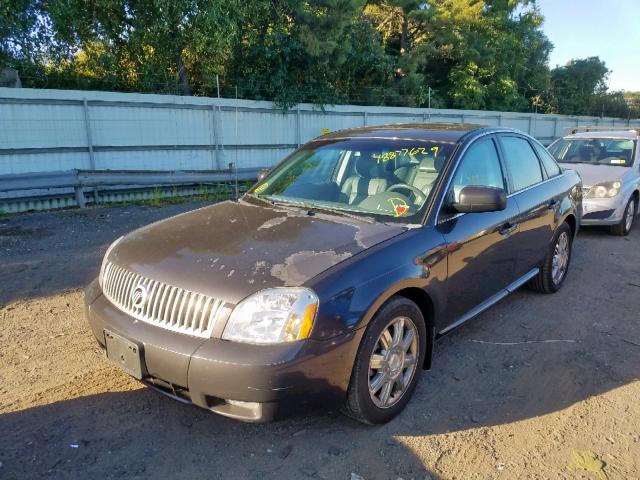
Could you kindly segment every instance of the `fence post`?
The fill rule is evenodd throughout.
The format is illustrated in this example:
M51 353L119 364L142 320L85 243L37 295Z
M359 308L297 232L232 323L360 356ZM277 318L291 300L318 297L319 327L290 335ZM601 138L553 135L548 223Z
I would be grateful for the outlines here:
M213 146L214 148L213 153L213 157L216 169L220 170L221 168L220 162L218 156L218 136L216 130L216 108L215 104L211 104L212 124Z
M461 114L461 124L465 124L465 115L463 114Z
M85 124L85 131L87 140L87 144L89 153L89 161L91 170L95 170L95 160L93 146L91 130L89 112L88 106L88 102L86 98L83 99L83 104Z
M83 189L82 185L77 185L79 186L74 187L76 201L79 207L82 209L86 208L86 203L83 191Z
M296 108L296 121L295 138L297 146L298 147L302 146L301 145L301 138L300 117L300 109L298 105Z
M502 126L503 120L503 116L504 115L500 114L498 116L498 126Z
M368 115L367 111L364 111L363 114L363 126L365 126L365 128L368 124Z
M557 129L558 125L558 117L554 117L554 126L553 135L554 139L558 137Z
M225 157L224 152L224 146L222 134L221 129L217 130L216 143L219 147L219 155L217 152L216 156L218 165L218 169L222 169L223 162ZM222 108L219 104L217 111L218 115L216 116L220 119L220 123L222 123ZM218 155L221 157L218 159Z
M83 105L85 124L85 130L87 139L87 143L89 154L89 161L91 171L96 169L95 155L93 147L92 135L91 128L89 111L88 100L85 98L83 98ZM99 202L98 188L93 188L94 203L97 205ZM82 202L81 208L85 208L84 196L81 189L80 194Z

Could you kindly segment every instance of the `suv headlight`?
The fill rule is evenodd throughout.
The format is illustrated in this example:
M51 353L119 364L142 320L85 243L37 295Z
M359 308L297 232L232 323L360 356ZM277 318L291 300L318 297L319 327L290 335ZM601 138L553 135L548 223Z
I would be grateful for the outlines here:
M307 338L311 331L319 303L317 295L311 290L304 288L273 288L260 291L248 297L237 305L231 313L221 339L247 343L268 344L290 342Z
M121 236L112 243L108 248L103 258L99 275L98 280L99 284L102 289L103 283L103 278L107 260L111 252L124 237L125 236Z
M589 190L586 196L588 198L611 198L615 197L619 193L622 186L622 182L618 181L614 181L610 182L605 182L592 186Z

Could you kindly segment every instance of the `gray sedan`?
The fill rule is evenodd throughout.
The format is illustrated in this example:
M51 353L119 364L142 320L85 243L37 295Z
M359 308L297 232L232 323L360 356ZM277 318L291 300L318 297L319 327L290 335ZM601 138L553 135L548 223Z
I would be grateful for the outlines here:
M634 130L621 131L590 131L573 134L557 140L547 148L562 167L577 171L583 180L583 208L582 225L602 225L610 227L611 233L623 236L630 232L635 218L639 212L640 188L640 164L638 148L639 132Z

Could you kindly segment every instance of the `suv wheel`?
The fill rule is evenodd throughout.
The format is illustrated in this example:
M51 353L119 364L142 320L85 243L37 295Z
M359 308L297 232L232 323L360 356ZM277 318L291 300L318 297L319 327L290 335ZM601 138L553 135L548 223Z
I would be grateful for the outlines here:
M544 293L554 293L560 289L568 271L571 259L573 236L570 226L565 222L557 230L548 252L544 263L538 275L529 282L529 286L534 290Z
M381 424L390 421L405 407L413 393L418 382L426 351L426 331L424 319L421 312L415 303L403 297L395 296L383 305L371 321L363 338L357 355L344 408L346 414L361 422L371 424Z
M621 236L625 236L629 234L632 228L632 227L636 212L636 201L634 197L632 197L626 207L621 222L611 227L611 233L615 235Z

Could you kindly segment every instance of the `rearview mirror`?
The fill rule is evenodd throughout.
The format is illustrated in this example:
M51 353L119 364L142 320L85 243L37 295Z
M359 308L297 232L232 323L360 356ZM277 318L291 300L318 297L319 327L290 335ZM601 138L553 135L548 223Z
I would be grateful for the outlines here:
M507 204L506 193L504 189L486 186L464 186L459 194L458 201L451 205L454 210L461 213L470 213L485 212L500 211L505 209Z

